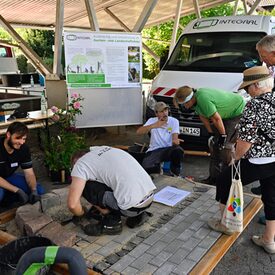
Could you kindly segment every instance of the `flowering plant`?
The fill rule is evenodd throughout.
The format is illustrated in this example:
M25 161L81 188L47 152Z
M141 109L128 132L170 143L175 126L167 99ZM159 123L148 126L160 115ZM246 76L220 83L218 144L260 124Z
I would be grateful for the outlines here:
M75 128L76 118L77 115L81 115L82 113L81 109L84 107L81 105L81 101L85 100L84 99L81 95L77 93L73 93L70 98L70 102L67 105L65 109L60 109L56 106L52 106L51 109L54 114L53 118L55 121L60 123L65 130Z
M86 148L85 139L75 127L77 115L81 115L83 106L82 107L81 103L84 99L82 96L74 92L70 97L70 101L67 105L65 109L62 109L52 105L51 109L54 114L52 119L55 122L53 126L55 133L51 135L50 139L44 137L44 142L45 162L48 167L50 171L59 171L64 170L69 171L71 164L71 158L74 153L79 150Z

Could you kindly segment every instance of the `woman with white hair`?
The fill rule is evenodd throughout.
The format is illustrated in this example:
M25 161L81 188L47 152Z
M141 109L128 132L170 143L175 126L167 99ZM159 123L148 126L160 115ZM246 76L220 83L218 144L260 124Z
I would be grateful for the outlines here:
M253 236L252 241L257 245L264 248L267 253L275 254L275 244L274 240L275 234L275 95L272 91L274 84L273 79L267 67L259 66L247 69L243 73L243 82L239 88L245 89L252 98L246 105L239 124L239 135L236 146L235 159L231 161L240 160L241 174L242 185L246 185L259 179L262 192L262 198L266 220L266 226L263 236ZM228 197L231 184L231 166L218 176L216 183L216 199L220 204L221 214L223 214ZM235 233L222 225L220 219L210 219L208 222L209 227L216 231L230 235Z

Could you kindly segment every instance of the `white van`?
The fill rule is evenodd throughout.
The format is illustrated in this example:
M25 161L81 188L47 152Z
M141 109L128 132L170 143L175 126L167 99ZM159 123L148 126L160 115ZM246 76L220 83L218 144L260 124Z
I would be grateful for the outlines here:
M184 147L191 149L205 149L207 144L208 134L198 116L193 111L187 110L183 107L180 111L172 105L172 99L178 87L186 85L194 88L207 87L219 88L231 92L236 92L242 81L242 73L245 69L262 64L259 57L255 46L258 41L267 34L275 33L275 17L267 16L228 16L226 17L216 17L197 19L189 23L184 30L175 47L171 55L164 65L160 72L153 81L151 90L147 101L146 112L146 118L154 116L153 110L155 102L159 101L163 101L170 105L171 115L179 119L181 128L181 137L185 140Z

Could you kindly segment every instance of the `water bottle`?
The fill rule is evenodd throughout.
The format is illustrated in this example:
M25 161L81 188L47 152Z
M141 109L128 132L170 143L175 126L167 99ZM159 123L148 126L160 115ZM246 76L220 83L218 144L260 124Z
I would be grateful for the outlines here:
M31 87L34 87L34 80L32 74L30 78L30 83Z
M41 114L46 114L47 112L48 107L47 104L47 100L45 94L45 90L43 90L41 94Z

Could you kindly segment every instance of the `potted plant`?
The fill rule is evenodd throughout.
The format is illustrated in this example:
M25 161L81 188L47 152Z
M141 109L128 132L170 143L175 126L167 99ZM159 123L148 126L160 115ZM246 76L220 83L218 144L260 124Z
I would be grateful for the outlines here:
M44 159L45 163L49 170L50 175L53 181L66 182L68 177L70 173L71 163L71 158L74 153L79 150L86 148L85 139L84 135L79 133L79 132L75 127L76 120L76 116L82 114L81 110L82 108L81 101L84 99L79 94L73 93L70 98L70 101L67 105L65 109L60 109L54 105L51 109L54 114L53 119L55 122L56 133L49 138L43 138L43 144L45 155Z

